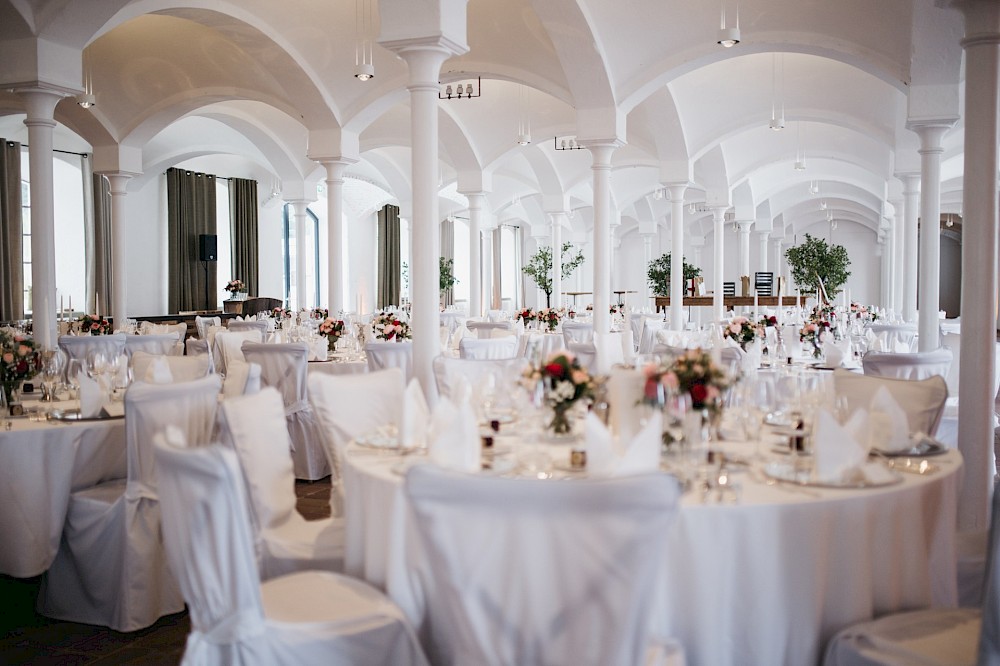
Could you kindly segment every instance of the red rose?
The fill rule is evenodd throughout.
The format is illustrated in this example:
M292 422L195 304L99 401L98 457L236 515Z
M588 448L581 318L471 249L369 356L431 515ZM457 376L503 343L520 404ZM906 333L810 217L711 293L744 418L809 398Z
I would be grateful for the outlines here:
M690 392L693 403L700 404L704 402L707 396L707 388L702 384L696 384L691 387Z
M658 386L659 382L654 379L648 379L645 384L645 397L649 399L656 399L658 394Z
M545 366L546 373L555 378L560 378L563 376L564 370L560 364L556 363L550 363Z
M28 369L28 365L26 361L20 359L16 365L16 372L20 374L25 373Z

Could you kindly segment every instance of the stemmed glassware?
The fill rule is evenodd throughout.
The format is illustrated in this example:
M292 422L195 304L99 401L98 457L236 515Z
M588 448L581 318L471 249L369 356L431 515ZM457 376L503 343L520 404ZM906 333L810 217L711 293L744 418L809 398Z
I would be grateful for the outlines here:
M68 360L66 374L66 383L70 390L70 399L79 399L79 391L80 387L79 378L80 373L84 371L83 364L80 359L73 358Z

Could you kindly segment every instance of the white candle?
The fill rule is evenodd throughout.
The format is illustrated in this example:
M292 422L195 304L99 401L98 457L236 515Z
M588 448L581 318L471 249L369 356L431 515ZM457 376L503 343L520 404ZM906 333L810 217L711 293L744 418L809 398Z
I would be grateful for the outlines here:
M778 297L777 318L777 322L779 326L783 323L783 314L784 310L783 303L783 297L782 290L783 282L779 278Z
M757 289L754 289L754 295L753 308L754 316L753 314L755 320L759 320L759 304L758 293Z
M72 300L72 296L70 295L68 299L69 308L68 308L70 316L71 318L73 311Z
M63 307L63 300L64 296L60 294L59 298L60 302L59 314L57 318L58 321L62 321L65 313L65 311Z
M95 293L95 314L99 320L100 307L99 302L99 294Z

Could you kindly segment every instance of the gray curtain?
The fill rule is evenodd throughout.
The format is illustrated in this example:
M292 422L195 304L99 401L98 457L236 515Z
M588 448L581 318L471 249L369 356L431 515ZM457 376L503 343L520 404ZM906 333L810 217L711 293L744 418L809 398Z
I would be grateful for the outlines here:
M491 309L502 309L502 286L501 282L502 278L501 268L502 246L502 242L501 227L499 226L492 230L492 288Z
M398 305L400 297L401 269L399 207L391 205L386 205L378 212L378 292L377 305L379 309L392 305Z
M218 310L217 271L217 262L199 262L199 236L203 234L215 235L217 230L216 217L216 179L214 175L193 172L176 169L167 169L168 255L169 266L168 289L168 310L172 313L196 310Z
M2 146L0 153L0 320L5 321L24 319L24 290L22 264L22 203L21 180L21 145L16 142L9 142L4 139L0 139Z
M258 295L259 272L258 267L258 215L257 182L253 180L234 178L229 179L229 189L230 219L232 244L231 279L241 279L247 287L249 295Z
M104 312L110 311L112 288L111 260L112 250L111 203L110 185L108 179L103 174L93 174L93 206L94 210L92 235L93 243L93 278L92 289L87 290L87 302L84 306L87 312L96 313L95 295L102 306Z
M450 216L441 222L440 227L440 250L442 258L454 260L454 221ZM454 288L452 287L445 291L443 295L443 304L448 307L454 303Z

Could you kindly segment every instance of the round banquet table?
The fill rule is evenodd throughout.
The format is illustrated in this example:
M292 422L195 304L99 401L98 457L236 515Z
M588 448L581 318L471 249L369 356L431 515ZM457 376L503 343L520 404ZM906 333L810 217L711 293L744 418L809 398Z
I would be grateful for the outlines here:
M902 474L897 484L877 488L849 489L769 485L761 474L733 469L734 482L743 486L739 504L701 503L700 494L685 493L663 561L662 586L654 619L658 633L680 640L690 664L819 664L826 642L842 627L887 613L931 606L955 606L957 598L955 550L956 499L962 459L956 450L930 459L939 469L930 475ZM345 455L345 571L385 589L418 628L421 624L423 604L418 582L422 558L402 495L402 463L416 463L414 454L406 457L351 445ZM552 446L554 460L568 459L568 448ZM517 438L498 437L497 443L507 441L517 447ZM743 455L753 447L733 443Z
M531 358L534 351L537 353L539 358L544 360L554 353L565 348L565 341L561 331L551 332L546 332L530 331L520 336L518 343L518 349L523 353L519 354Z
M315 372L334 375L355 374L359 374L368 372L367 360L363 359L349 358L345 356L336 355L332 358L325 361L309 361L307 367L309 373Z
M58 421L38 422L25 417L13 418L10 432L0 428L0 556L0 574L23 578L39 575L48 569L57 553L71 493L111 480L126 477L126 441L124 418L70 423ZM56 409L79 407L75 401L60 401L51 406ZM25 400L26 407L33 408L38 404Z

